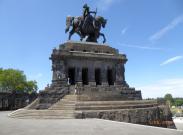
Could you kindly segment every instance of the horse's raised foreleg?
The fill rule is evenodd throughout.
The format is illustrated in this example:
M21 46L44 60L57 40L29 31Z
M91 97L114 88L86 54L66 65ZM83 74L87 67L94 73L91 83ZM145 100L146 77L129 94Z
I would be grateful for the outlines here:
M66 34L69 30L71 28L69 27L73 25L72 24L74 18L72 17L67 17L66 20L66 25L65 32Z
M69 37L68 40L70 40L72 35L73 35L75 31L74 30L73 28L69 33Z
M106 41L105 35L103 33L99 33L99 35L103 37L103 43L107 42Z
M65 29L65 33L67 33L68 32L70 27L68 25Z

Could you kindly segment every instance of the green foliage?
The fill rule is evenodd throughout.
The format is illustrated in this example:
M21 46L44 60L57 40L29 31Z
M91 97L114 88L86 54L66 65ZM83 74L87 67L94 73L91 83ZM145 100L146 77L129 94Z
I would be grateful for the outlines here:
M166 94L164 97L165 100L168 101L166 100L173 101L173 98L171 94Z
M4 69L0 68L0 87L1 89L7 91L5 90L10 91L22 91L27 92L31 93L29 92L34 92L38 89L37 84L37 82L35 81L27 81L25 74L24 75L23 71L12 69Z
M164 97L164 98L166 102L169 106L173 105L174 101L172 95L170 94L166 94Z
M36 81L27 81L26 87L26 91L30 93L32 92L36 92L38 88L37 83Z
M174 106L182 106L183 104L183 98L175 98L174 101Z
M170 108L171 107L171 110L172 114L175 116L183 116L183 108L182 110L180 106L182 106L183 104L183 98L173 98L171 94L166 94L164 97L164 99L169 106ZM173 107L170 106L175 106Z
M183 104L183 98L173 98L171 94L166 94L164 97L164 99L166 102L167 103L171 106L182 106Z

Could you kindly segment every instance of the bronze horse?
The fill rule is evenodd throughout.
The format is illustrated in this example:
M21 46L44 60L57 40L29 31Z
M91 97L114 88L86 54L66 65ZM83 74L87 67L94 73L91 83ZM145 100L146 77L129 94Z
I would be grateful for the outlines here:
M105 35L104 34L100 32L101 27L105 28L105 26L107 22L107 20L100 16L95 17L95 18L91 16L90 15L91 19L90 17L91 21L90 19L84 27L83 24L83 18L82 16L76 17L70 17L70 16L66 18L66 27L65 32L66 34L69 30L70 26L72 26L72 29L70 30L68 40L70 40L72 35L75 33L77 33L80 37L81 42L87 35L87 37L86 41L91 42L97 42L97 38L98 40L99 36L102 36L103 38L103 43L107 42L106 41Z

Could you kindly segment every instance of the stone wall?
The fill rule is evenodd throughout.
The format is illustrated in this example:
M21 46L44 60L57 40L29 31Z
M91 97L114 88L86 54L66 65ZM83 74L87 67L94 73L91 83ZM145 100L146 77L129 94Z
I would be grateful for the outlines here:
M108 110L100 111L102 110L89 111L85 111L79 112L76 114L76 118L96 118L112 120L138 124L154 126L160 127L171 128L175 128L175 125L172 119L172 115L169 108L166 106L158 106L156 107L151 107L134 109L130 109L112 110Z
M88 85L90 86L78 86L77 88L78 100L83 101L110 101L131 100L140 100L142 99L141 95L141 91L137 91L133 88L128 87L124 86L99 86L92 86Z
M21 92L0 92L0 110L12 110L22 108L28 105L29 104L37 98L37 94L35 93L30 94Z

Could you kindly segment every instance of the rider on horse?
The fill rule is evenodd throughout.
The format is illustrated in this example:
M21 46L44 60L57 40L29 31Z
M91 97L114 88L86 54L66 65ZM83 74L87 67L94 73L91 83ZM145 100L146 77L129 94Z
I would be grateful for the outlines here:
M107 22L108 21L101 16L97 16L96 18L97 9L96 11L90 11L90 9L88 5L86 3L83 7L83 12L82 16L74 17L70 17L69 15L66 19L66 27L65 32L68 32L71 25L73 27L69 33L68 41L69 40L70 40L72 35L75 33L77 33L80 37L81 42L86 37L85 41L88 42L97 42L97 38L98 40L99 36L103 36L103 44L106 41L105 36L104 34L100 32L101 28L104 28ZM95 13L94 14L92 17L91 13Z
M96 12L94 11L90 11L90 9L88 5L86 4L84 4L83 9L83 25L80 27L85 28L86 28L89 23L95 24L94 23L95 18L89 14L92 13L96 15Z

